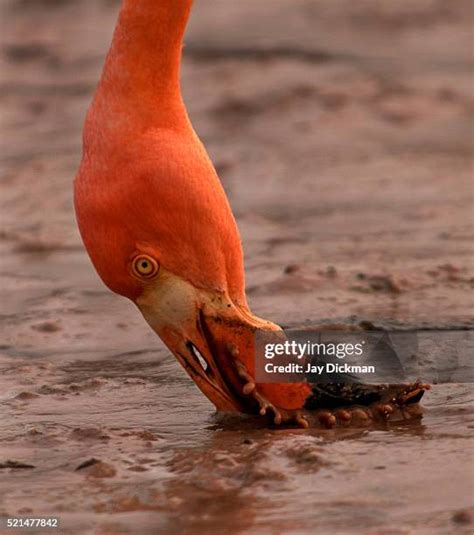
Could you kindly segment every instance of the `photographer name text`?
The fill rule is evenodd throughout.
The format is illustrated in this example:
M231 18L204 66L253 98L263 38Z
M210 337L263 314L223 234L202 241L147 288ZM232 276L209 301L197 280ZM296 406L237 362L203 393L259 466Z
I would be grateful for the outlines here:
M319 375L336 373L353 374L374 374L376 371L375 366L371 365L350 365L346 363L342 364L334 363L315 364L308 362L305 365L293 362L284 365L280 365L269 362L265 364L264 368L266 373L302 374L315 374Z
M317 357L334 357L340 360L349 357L356 357L363 356L365 341L353 344L349 343L299 343L295 341L286 341L282 343L265 345L265 357L267 361L264 366L265 373L272 374L310 374L314 375L333 374L376 374L376 366L333 362L314 363ZM281 363L271 362L276 357L288 358L291 362Z

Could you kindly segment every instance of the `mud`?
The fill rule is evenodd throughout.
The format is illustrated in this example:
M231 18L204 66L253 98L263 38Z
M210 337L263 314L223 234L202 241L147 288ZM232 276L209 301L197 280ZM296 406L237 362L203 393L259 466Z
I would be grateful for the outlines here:
M80 157L80 128L109 43L118 5L114 0L2 0L1 13L0 95L3 173L1 203L2 336L0 342L0 513L11 515L59 515L63 533L208 534L226 532L266 534L350 533L377 534L469 533L472 529L474 484L472 449L473 391L470 384L438 384L424 397L424 420L365 429L303 430L269 430L257 419L216 415L143 321L132 304L108 292L97 279L82 248L73 217L70 186ZM197 0L186 42L182 79L191 118L213 157L237 217L245 247L249 301L257 314L289 327L334 324L449 331L473 328L472 289L474 283L471 157L472 125L472 9L467 1L404 0L399 2L282 0L222 2Z

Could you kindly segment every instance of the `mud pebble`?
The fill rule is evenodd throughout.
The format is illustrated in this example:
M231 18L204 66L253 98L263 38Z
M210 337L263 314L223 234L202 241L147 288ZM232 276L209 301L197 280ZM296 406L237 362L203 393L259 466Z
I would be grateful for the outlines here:
M341 409L337 411L336 411L335 415L337 419L338 419L344 422L348 422L351 420L352 416L350 411L342 409Z
M284 274L293 274L300 270L301 268L301 266L297 264L289 264L291 265L287 265L284 269Z
M328 411L323 411L318 414L318 419L321 425L329 429L334 427L336 424L336 417Z
M39 397L40 396L31 392L30 392L25 391L20 393L14 398L16 399L23 400L27 400L34 399Z
M43 322L31 326L32 329L41 332L49 332L47 333L56 332L62 329L61 328L57 323L53 322Z
M452 517L452 521L457 524L471 524L473 521L473 517L471 512L467 510L460 510L456 512L455 512Z
M366 320L363 320L359 322L359 327L363 329L364 330L378 330L376 326L370 321Z
M353 419L356 423L365 424L369 421L369 416L365 410L361 409L354 409L352 412Z

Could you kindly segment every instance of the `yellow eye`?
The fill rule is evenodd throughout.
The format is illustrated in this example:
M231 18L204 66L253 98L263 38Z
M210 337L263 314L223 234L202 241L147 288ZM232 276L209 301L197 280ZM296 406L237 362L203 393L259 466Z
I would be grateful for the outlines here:
M159 265L157 261L153 258L147 255L140 255L133 259L132 265L132 269L134 274L140 278L147 279L152 279L158 274L159 270Z

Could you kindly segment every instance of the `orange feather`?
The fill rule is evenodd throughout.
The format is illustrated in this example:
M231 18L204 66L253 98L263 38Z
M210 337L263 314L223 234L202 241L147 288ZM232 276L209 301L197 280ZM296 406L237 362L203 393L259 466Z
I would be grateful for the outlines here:
M131 257L138 249L152 253L163 266L200 288L227 290L236 302L245 303L242 250L238 230L224 191L205 149L192 128L181 95L179 80L179 69L183 36L192 0L125 0L103 74L87 117L84 132L84 156L75 184L75 204L80 231L95 267L103 280L113 291L134 299L141 291L140 284L130 277L127 266Z

